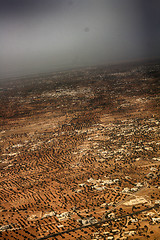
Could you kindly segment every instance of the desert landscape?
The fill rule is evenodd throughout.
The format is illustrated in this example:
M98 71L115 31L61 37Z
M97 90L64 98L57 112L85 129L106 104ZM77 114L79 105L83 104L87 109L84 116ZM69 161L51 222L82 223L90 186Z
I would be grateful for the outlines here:
M1 178L0 193L0 238L4 240L41 239L77 239L81 240L88 239L143 240L147 239L156 240L160 239L160 61L116 65L84 68L31 76L0 81L0 174Z

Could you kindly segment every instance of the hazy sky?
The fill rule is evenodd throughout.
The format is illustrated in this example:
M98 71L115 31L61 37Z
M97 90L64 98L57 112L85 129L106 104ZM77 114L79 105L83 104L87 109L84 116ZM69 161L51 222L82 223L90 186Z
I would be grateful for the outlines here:
M160 57L160 0L0 0L0 75L7 74L27 74L37 72L55 71L53 69L81 66L94 65L104 63L109 63L154 57Z

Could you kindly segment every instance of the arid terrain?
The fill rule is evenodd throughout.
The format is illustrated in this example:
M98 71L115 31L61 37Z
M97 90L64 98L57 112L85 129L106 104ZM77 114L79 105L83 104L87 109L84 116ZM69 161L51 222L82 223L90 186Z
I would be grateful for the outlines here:
M4 240L17 239L55 239L59 240L64 239L113 239L117 240L132 239L143 240L147 239L156 240L160 239L160 62L150 62L97 67L66 71L45 75L40 75L0 81L0 151L1 155L0 164L0 238Z

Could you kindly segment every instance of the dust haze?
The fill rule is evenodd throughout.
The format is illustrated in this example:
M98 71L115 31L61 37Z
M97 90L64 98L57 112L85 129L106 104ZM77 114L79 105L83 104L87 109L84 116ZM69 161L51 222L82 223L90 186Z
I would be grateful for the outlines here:
M160 21L159 12L159 1L142 1L124 0L118 1L112 0L101 0L97 1L93 0L82 1L78 0L72 1L33 1L22 1L16 0L14 5L9 1L1 1L0 20L0 76L17 75L21 75L51 71L76 67L115 63L122 61L129 61L148 58L157 58L160 54L160 49L159 45L160 39L160 31L158 22Z

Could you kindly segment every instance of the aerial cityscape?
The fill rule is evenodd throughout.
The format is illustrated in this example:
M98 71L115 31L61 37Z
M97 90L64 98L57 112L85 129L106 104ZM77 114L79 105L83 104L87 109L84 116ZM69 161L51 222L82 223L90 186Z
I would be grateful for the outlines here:
M69 239L121 239L138 239L160 239L160 119L160 62L156 61L108 66L90 67L58 72L51 74L35 75L21 79L17 78L0 82L0 92L1 126L0 137L1 147L0 174L1 178L0 195L0 237L5 240L14 239L20 240L25 239Z
M0 240L151 240L160 240L160 0L27 0L0 0Z

